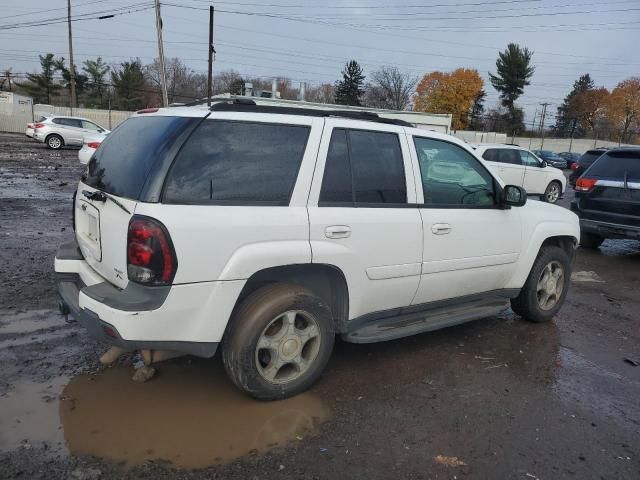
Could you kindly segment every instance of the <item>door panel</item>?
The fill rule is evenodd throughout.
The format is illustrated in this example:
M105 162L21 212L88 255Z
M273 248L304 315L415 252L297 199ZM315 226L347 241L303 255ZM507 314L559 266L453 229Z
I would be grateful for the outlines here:
M521 150L520 152L523 163L526 167L524 187L528 194L540 194L544 193L550 181L548 169L549 167L543 167L536 157L527 151Z
M520 215L517 208L504 210L495 207L495 181L483 164L467 149L461 145L444 140L410 136L411 159L419 166L420 177L416 183L419 202L424 203L420 209L424 232L422 272L419 286L413 304L419 304L485 292L504 288L514 271L519 252L521 237ZM433 164L445 163L456 166L450 178L434 176Z
M410 305L419 283L422 255L422 225L419 210L407 204L416 202L414 177L405 136L401 127L338 119L326 119L308 205L312 262L337 266L344 273L349 291L349 320L369 313ZM377 143L376 133L382 134L384 142ZM372 134L372 141L368 141L367 134ZM393 148L394 154L389 153L388 147ZM388 174L380 175L386 167ZM399 189L397 182L403 182Z
M525 169L523 166L496 162L487 162L493 171L498 174L505 184L523 186L525 174Z

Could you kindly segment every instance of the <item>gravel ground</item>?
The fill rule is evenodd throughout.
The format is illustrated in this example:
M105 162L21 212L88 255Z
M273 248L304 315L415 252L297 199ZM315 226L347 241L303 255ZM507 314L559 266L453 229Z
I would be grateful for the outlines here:
M607 241L599 251L579 250L575 271L594 272L572 286L564 307L553 323L538 325L521 321L509 309L502 315L445 330L381 344L356 345L339 342L324 377L307 394L285 401L266 404L247 399L231 387L221 371L219 358L208 360L184 358L166 362L152 381L142 385L131 382L133 356L123 357L114 368L100 368L97 358L105 347L94 342L80 327L58 315L52 263L57 246L71 237L71 196L81 170L75 149L55 153L19 135L0 134L0 366L0 478L64 479L365 478L636 479L640 468L640 367L632 365L640 359L640 242Z

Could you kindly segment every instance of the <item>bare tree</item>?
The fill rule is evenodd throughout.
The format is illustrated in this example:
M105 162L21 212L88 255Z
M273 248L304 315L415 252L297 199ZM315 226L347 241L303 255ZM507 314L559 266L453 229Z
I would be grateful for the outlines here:
M335 89L334 85L328 83L324 83L316 87L311 87L307 88L306 93L306 101L318 103L332 104L335 103Z
M367 86L364 101L365 106L397 110L405 110L410 106L417 82L417 78L409 74L400 72L396 67L389 67L385 66L370 75L371 81Z
M178 58L168 58L165 62L167 89L169 103L180 102L187 102L206 97L207 81L206 75L192 70ZM145 65L144 70L145 76L154 89L160 87L160 65L157 58L151 64Z

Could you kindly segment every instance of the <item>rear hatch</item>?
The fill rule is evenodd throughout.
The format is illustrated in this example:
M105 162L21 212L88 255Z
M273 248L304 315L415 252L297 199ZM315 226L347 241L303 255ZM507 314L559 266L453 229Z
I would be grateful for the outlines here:
M640 150L613 150L603 155L584 173L582 178L597 180L591 191L577 195L578 203L583 218L604 222L631 226L640 227Z
M78 187L75 203L75 216L76 238L87 263L109 282L121 288L127 286L127 235L129 224L139 202L149 200L146 194L149 183L162 184L156 177L162 175L167 163L167 157L174 154L187 129L193 124L194 118L160 115L131 117L107 136L91 159Z

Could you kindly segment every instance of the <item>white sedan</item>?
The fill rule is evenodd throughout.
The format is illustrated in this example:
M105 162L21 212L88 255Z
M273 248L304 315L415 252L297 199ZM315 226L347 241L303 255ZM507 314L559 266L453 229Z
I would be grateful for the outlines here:
M86 165L89 161L102 142L106 138L106 134L94 134L90 135L84 136L83 140L83 144L78 154L78 156L80 163Z

